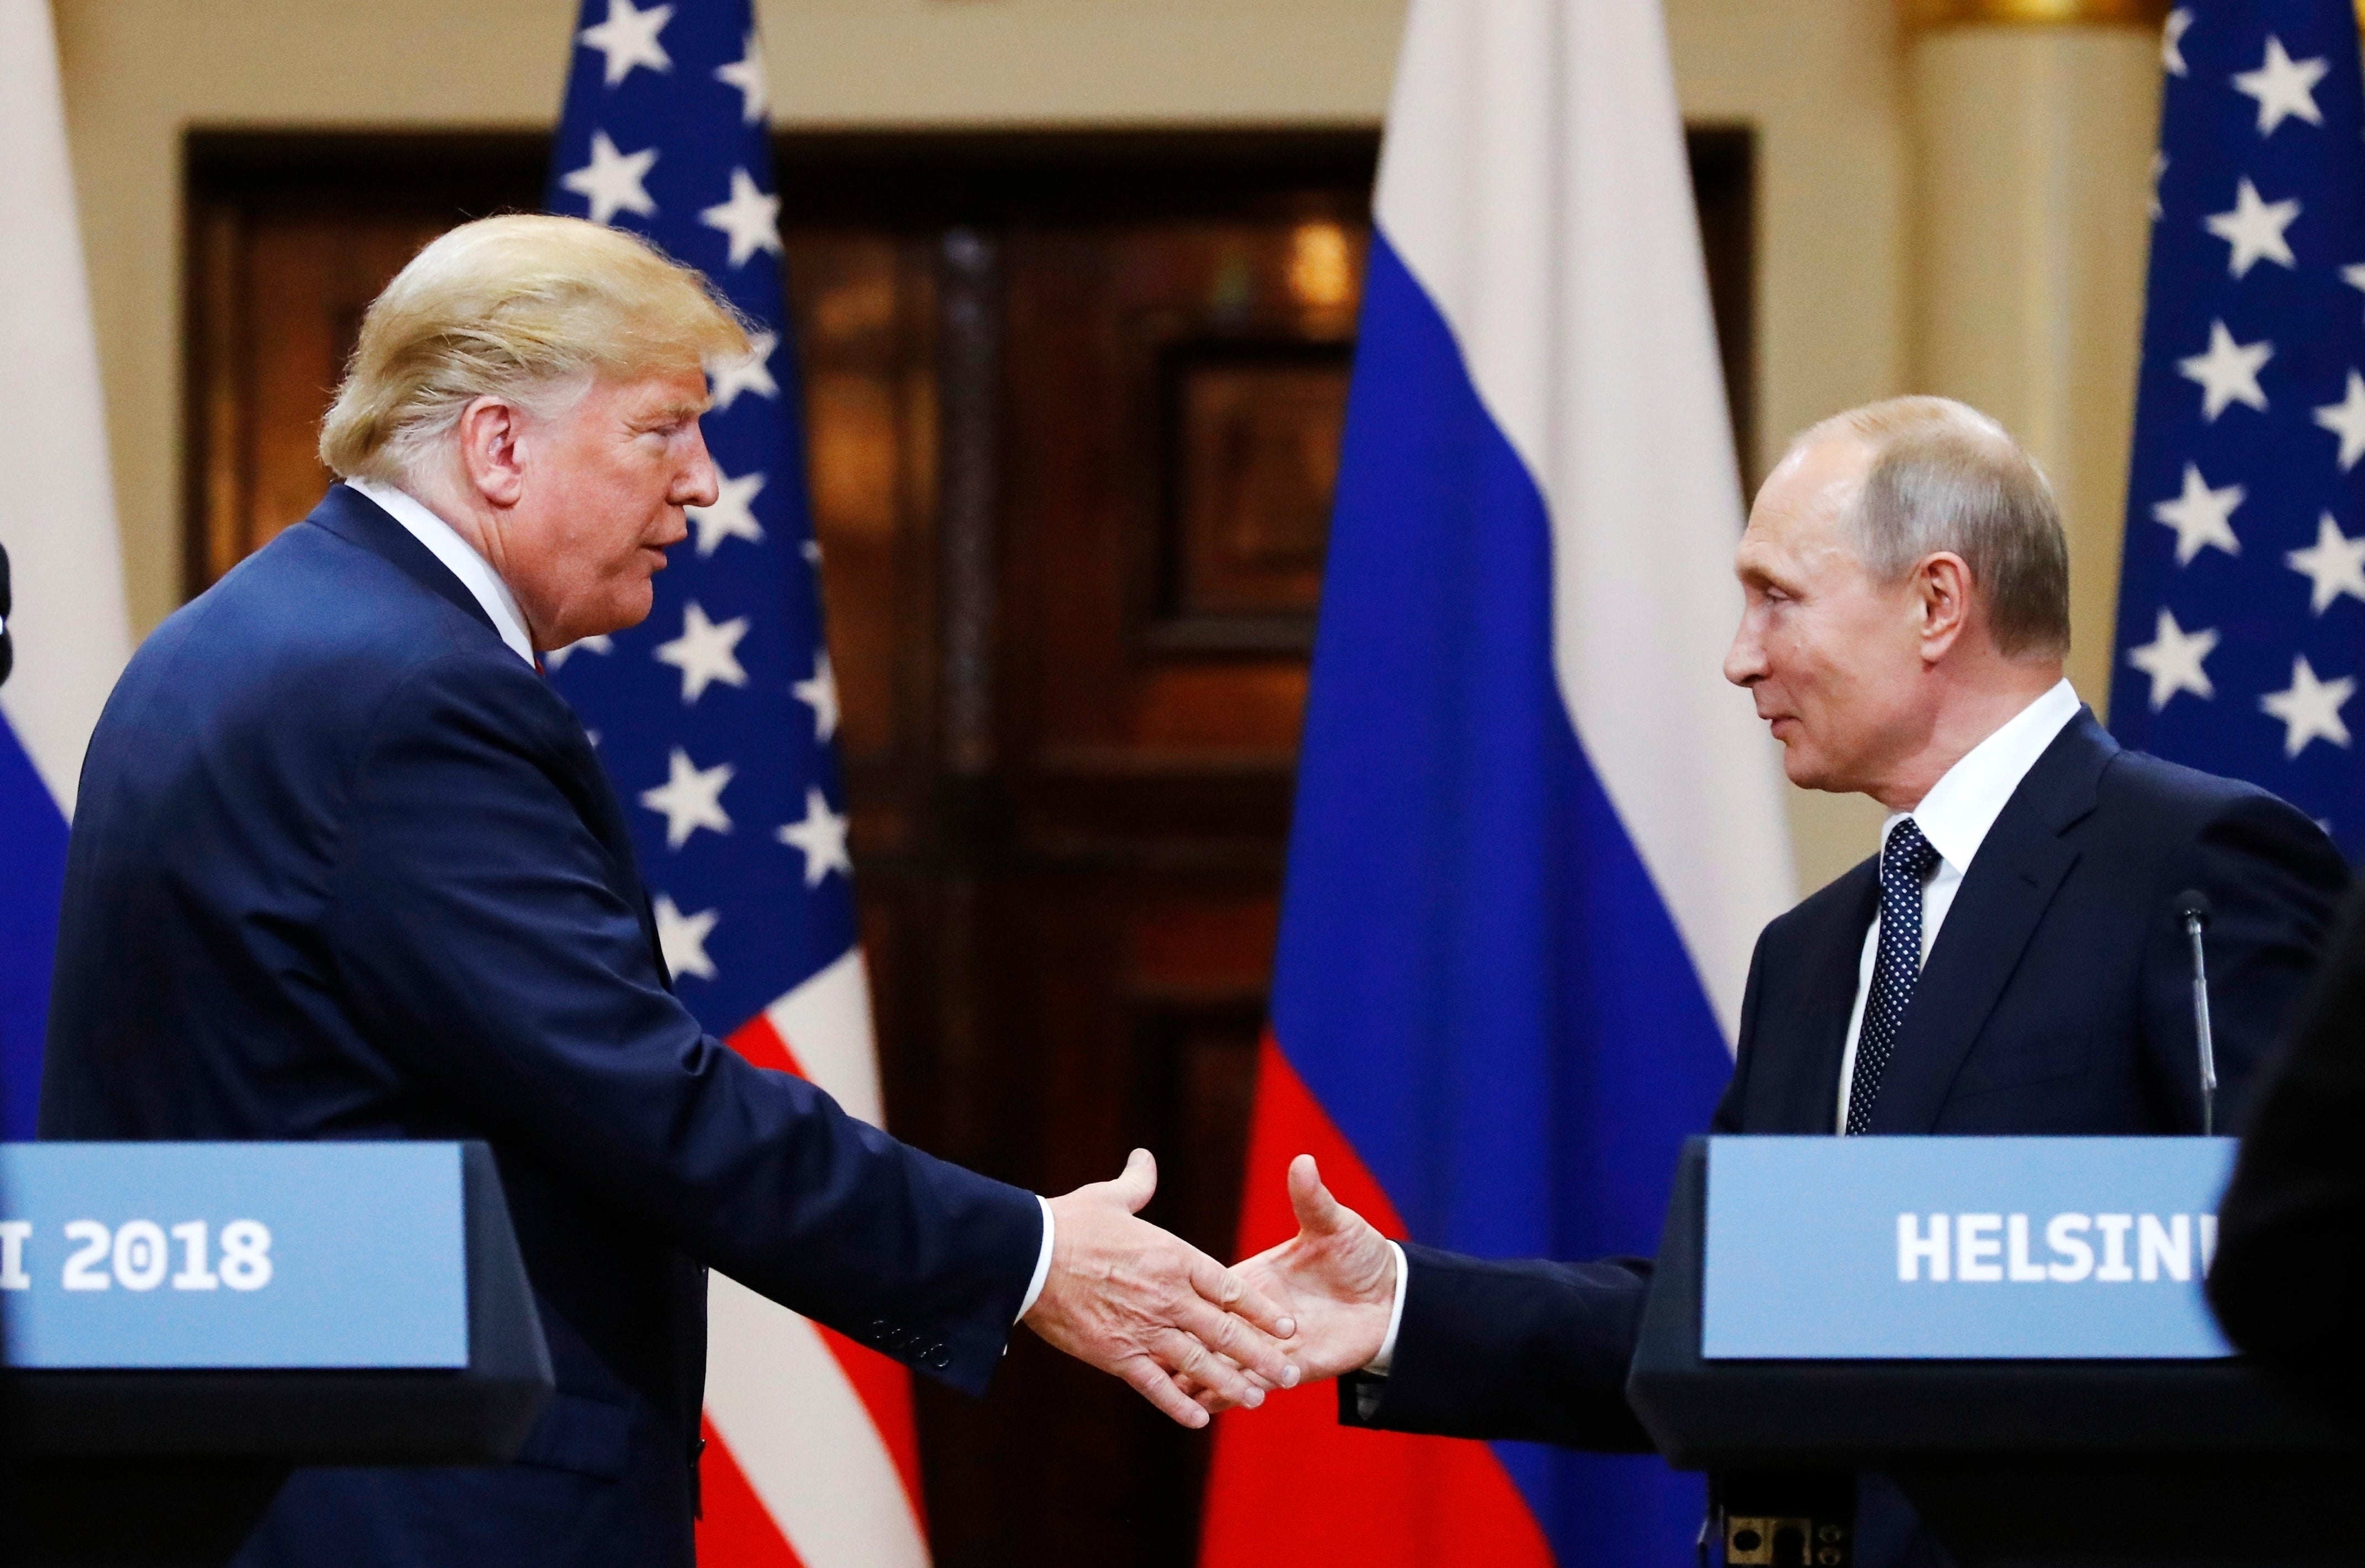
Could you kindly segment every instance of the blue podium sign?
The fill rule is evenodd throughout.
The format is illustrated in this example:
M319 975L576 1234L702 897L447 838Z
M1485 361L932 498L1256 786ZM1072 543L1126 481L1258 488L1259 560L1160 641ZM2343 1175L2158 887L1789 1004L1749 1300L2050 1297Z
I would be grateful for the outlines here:
M1704 1359L2191 1360L2230 1356L2202 1294L2215 1244L2217 1202L2231 1174L2236 1146L2230 1138L1740 1137L1709 1140L1700 1350Z
M443 1143L374 1142L277 1144L62 1143L0 1146L0 1294L9 1364L34 1369L260 1369L463 1368L469 1360L461 1146Z

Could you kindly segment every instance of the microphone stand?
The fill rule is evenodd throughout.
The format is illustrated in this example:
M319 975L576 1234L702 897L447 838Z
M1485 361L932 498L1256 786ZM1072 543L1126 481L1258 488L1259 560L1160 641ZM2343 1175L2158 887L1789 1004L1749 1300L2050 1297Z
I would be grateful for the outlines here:
M2202 1103L2202 1137L2214 1136L2214 1114L2217 1078L2215 1071L2210 1007L2207 991L2202 934L2211 913L2208 899L2197 890L2189 890L2180 896L2178 912L2189 940L2192 972L2192 991Z

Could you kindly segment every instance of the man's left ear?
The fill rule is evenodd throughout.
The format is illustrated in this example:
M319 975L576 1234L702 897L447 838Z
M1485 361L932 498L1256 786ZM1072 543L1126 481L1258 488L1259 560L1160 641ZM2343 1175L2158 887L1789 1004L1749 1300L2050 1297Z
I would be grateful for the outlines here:
M1926 663L1944 658L1966 630L1971 614L1973 582L1967 564L1953 552L1940 552L1925 559L1915 573L1922 613L1922 651Z
M494 506L515 506L523 492L522 456L519 449L522 420L518 407L503 399L488 396L476 398L463 410L457 424L458 445L464 468L471 486Z

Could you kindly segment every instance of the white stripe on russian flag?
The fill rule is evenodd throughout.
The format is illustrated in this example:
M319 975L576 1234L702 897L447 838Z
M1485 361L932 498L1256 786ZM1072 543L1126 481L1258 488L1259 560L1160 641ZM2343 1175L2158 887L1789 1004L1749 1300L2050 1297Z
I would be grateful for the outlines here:
M1721 661L1742 607L1731 564L1742 526L1740 492L1677 106L1658 0L1460 0L1412 6L1375 197L1376 221L1452 329L1478 396L1543 493L1553 532L1555 674L1583 748L1664 898L1732 1046L1757 933L1796 898L1774 745L1746 698L1721 679Z

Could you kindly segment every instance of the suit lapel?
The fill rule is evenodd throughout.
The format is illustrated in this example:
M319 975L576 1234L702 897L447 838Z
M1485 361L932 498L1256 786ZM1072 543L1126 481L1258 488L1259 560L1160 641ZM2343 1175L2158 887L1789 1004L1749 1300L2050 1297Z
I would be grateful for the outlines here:
M1868 859L1842 877L1828 914L1808 933L1798 959L1797 992L1802 1002L1784 1026L1786 1049L1766 1053L1766 1061L1779 1060L1787 1066L1765 1114L1771 1121L1748 1126L1750 1133L1826 1134L1833 1132L1840 1063L1859 978L1863 943L1877 907L1877 859Z
M1984 839L1958 890L1918 982L1873 1110L1869 1131L1875 1134L1920 1134L1933 1131L1951 1084L1981 1031L2058 888L2079 856L2064 834L2093 808L2100 773L2118 748L2088 711L2081 711L2031 768Z

